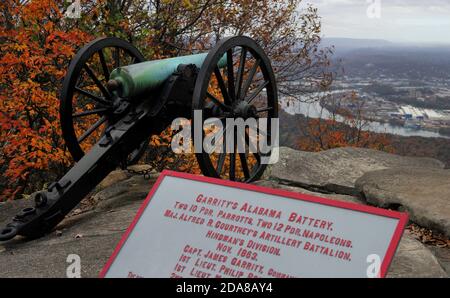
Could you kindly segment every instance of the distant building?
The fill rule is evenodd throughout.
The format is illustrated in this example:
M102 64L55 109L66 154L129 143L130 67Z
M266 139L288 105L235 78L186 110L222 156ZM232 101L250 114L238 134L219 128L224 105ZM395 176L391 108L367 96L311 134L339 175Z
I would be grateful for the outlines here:
M401 106L398 113L393 113L392 116L396 118L398 114L401 118L403 118L407 120L423 120L427 119L432 120L444 120L448 118L448 116L444 114L431 109L424 109L411 106Z
M402 114L400 113L390 113L390 116L396 118L401 118L402 116Z

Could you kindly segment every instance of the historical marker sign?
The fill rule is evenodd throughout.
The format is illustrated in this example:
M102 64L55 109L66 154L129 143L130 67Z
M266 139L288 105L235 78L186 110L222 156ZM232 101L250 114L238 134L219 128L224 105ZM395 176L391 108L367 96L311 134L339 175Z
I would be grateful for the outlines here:
M406 214L371 207L245 184L173 172L167 170L161 174L135 218L101 273L102 277L323 277L366 277L385 276L407 221Z

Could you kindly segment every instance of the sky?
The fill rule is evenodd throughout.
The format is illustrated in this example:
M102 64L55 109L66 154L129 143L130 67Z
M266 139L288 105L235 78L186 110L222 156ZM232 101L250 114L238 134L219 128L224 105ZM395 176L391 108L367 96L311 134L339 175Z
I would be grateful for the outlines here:
M324 37L339 37L373 39L383 39L394 42L421 43L437 43L450 44L450 0L304 0L303 5L310 3L319 9L318 13L322 18L322 31Z

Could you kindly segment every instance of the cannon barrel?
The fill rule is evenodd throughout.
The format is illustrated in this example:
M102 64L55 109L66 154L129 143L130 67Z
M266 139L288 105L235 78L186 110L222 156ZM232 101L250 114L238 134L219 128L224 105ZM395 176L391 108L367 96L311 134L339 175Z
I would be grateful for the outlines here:
M199 69L202 65L208 53L203 53L201 54L189 55L172 58L149 61L130 65L117 68L112 71L108 85L108 89L117 93L120 97L127 98L142 94L148 91L154 90L163 84L177 69L180 64L195 64ZM218 63L218 67L221 68L226 65L226 55L225 53Z

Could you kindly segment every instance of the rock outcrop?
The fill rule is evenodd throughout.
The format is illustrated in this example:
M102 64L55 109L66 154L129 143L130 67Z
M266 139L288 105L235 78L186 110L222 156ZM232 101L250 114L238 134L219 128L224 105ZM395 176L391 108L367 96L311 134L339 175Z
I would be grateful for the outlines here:
M17 237L13 240L5 243L0 243L0 277L65 277L68 264L67 257L71 254L79 254L81 261L81 277L97 277L100 271L107 261L112 252L134 217L138 209L147 195L157 176L152 175L148 181L141 176L133 176L123 171L115 171L103 181L103 186L109 183L109 187L103 188L101 183L97 193L90 197L89 207L85 207L84 212L68 217L58 225L55 231L39 239L29 241L23 238ZM20 209L31 204L29 200L19 200L0 205L0 221L2 225L10 220Z
M439 184L445 180L444 176L438 177L443 172L441 163L432 159L422 159L406 158L370 150L352 149L339 149L321 153L305 153L282 147L280 165L273 165L263 180L255 183L260 185L360 204L370 203L390 207L401 205L411 213L411 219L438 228L450 217L445 199L439 201L438 195L445 196L439 189ZM68 217L51 233L42 238L31 241L18 237L8 242L0 243L0 277L65 277L68 264L66 259L71 253L81 256L81 265L82 277L96 277L107 260L136 213L158 175L154 173L147 178L118 170L111 173L80 206L78 210ZM388 277L448 277L450 260L449 248L428 248L405 231L389 271ZM0 224L7 222L17 211L32 203L26 200L20 200L0 204ZM421 209L420 197L425 195L427 186L438 189L426 197L427 212ZM436 212L430 210L435 207L443 210L441 221L429 221ZM412 181L416 188L406 186L407 181ZM379 194L375 192L374 188L381 189ZM421 178L424 173L428 178ZM421 221L421 216L428 219ZM391 178L382 179L384 175ZM413 166L407 170L405 166Z
M396 169L388 169L367 173L357 180L356 184L356 188L362 192L368 203L385 208L400 208L408 212L411 220L421 226L444 233L448 237L450 237L450 170L423 168L400 168Z
M264 176L267 180L273 180L283 184L298 186L313 190L317 190L321 192L327 192L354 195L358 195L359 191L355 187L356 180L368 172L390 168L409 167L413 167L435 169L440 169L444 168L444 164L437 160L430 158L420 158L404 157L379 151L369 149L353 148L339 148L315 153L294 150L286 147L280 147L280 158L279 162L269 167Z

